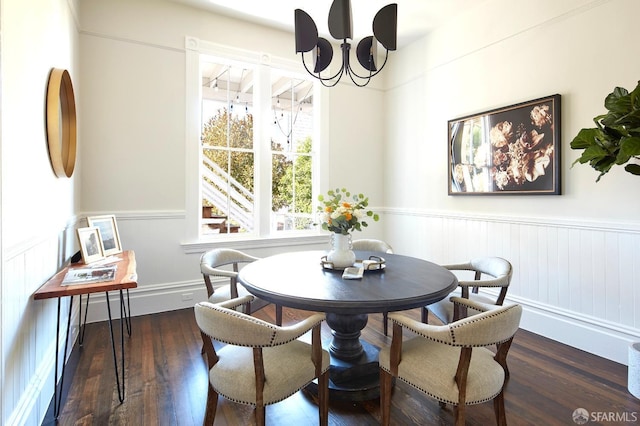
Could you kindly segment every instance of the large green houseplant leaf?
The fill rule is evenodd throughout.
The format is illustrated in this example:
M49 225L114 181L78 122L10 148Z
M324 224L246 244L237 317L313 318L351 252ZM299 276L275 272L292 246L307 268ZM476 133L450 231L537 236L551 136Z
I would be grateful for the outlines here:
M635 163L625 164L634 159L640 159L640 80L632 93L621 87L617 87L606 97L604 105L608 113L593 118L597 128L587 128L580 130L570 145L572 149L583 150L582 155L572 164L581 163L588 163L596 170L600 172L596 182L615 165L626 165L624 170L635 175L640 175L640 165Z

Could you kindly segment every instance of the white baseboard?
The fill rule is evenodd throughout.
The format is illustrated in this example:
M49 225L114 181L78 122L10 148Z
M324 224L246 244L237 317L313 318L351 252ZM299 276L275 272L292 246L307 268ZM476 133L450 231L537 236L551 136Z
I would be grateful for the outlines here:
M521 300L508 299L507 302L520 303L524 308L520 328L584 351L624 365L628 365L628 348L631 343L640 341L640 331L629 328L623 328L618 324L608 323L571 312L559 310L555 307L545 306L537 304L528 300Z
M192 308L196 303L207 299L206 289L202 280L198 280L145 286L129 290L129 296L132 316L137 316L188 308ZM105 297L102 293L91 296L87 316L88 323L108 320L108 313L105 303ZM118 303L119 299L118 292L111 292L109 296L113 319L119 318L120 312Z

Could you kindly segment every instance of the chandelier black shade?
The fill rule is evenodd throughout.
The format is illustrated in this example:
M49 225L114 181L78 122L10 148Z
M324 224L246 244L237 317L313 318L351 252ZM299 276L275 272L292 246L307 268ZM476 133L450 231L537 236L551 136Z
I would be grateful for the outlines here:
M296 53L301 53L303 64L308 73L320 80L326 87L333 87L338 83L344 74L348 75L354 84L360 87L365 86L370 82L371 78L379 73L387 62L389 51L396 51L397 29L397 4L393 3L385 6L377 12L372 23L373 35L363 38L356 47L356 57L359 63L366 72L362 75L356 73L350 64L350 54L351 44L347 41L353 38L352 31L352 23L351 4L350 0L334 0L329 11L328 24L330 34L334 38L341 41L342 64L339 70L332 76L322 76L321 72L328 68L333 58L333 47L327 39L319 37L317 27L313 20L307 13L300 9L295 9L295 41ZM378 68L376 64L378 42L385 48L385 56L383 64ZM313 66L311 70L305 60L305 52L310 52L313 59Z

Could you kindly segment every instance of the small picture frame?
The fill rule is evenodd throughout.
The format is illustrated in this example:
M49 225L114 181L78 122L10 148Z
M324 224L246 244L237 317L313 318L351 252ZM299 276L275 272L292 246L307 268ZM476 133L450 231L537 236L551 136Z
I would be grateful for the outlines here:
M77 228L77 235L80 247L82 258L84 263L87 264L103 259L105 256L100 242L101 240L99 228L94 227Z
M122 252L122 248L116 221L115 215L103 215L99 216L93 216L87 217L88 227L96 227L100 230L102 249L103 247L104 256L109 256L120 253Z

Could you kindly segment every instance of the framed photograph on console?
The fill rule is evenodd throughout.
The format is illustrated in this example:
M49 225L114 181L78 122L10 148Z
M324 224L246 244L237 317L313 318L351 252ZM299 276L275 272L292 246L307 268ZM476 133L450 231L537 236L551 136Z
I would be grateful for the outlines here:
M103 259L105 257L100 240L100 230L96 227L87 227L83 228L79 228L76 230L83 262L87 264Z
M87 217L88 226L100 228L101 242L105 256L121 253L122 249L118 230L115 215L104 215L100 216L93 216Z
M486 195L511 194L536 195L540 194L559 195L561 190L560 181L560 94L550 96L448 121L448 169L448 195Z

